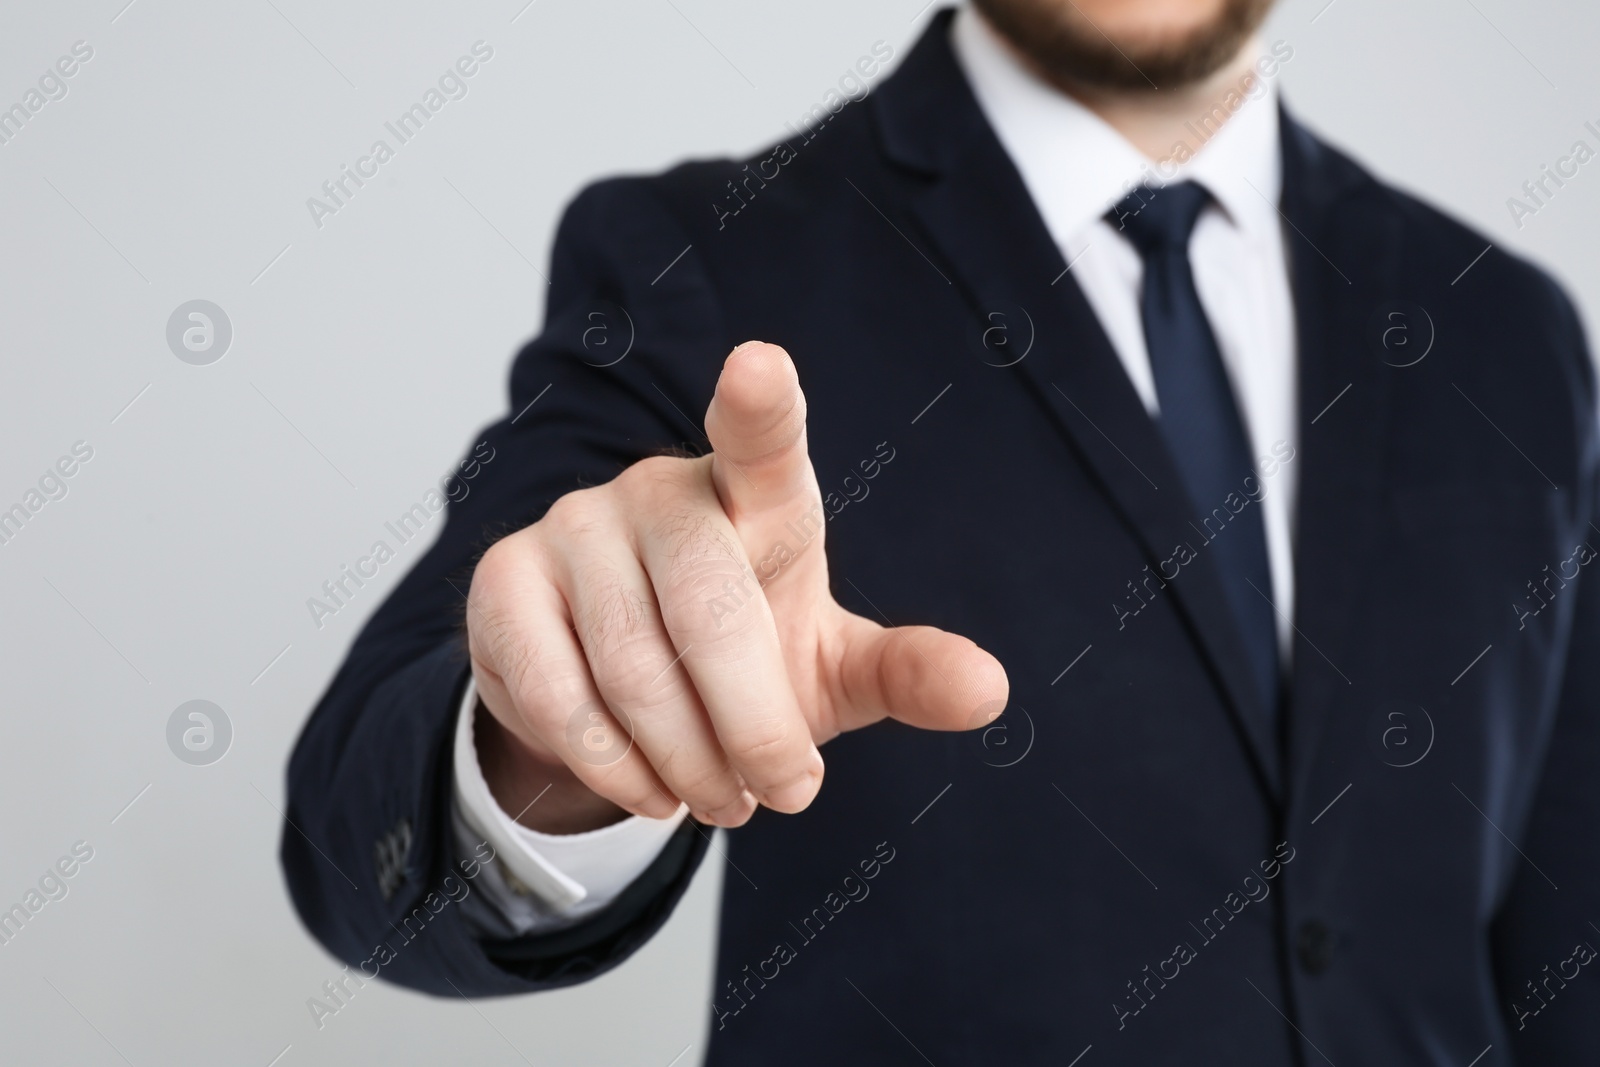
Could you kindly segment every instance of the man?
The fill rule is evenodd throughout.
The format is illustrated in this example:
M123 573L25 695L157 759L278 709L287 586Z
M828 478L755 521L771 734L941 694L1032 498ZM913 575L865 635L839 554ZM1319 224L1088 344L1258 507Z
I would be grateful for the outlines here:
M721 826L730 830L708 1063L1546 1064L1595 1062L1599 794L1588 762L1600 748L1600 600L1589 574L1596 464L1593 378L1573 308L1546 276L1364 172L1278 111L1273 80L1294 46L1254 39L1268 0L982 0L939 17L880 89L747 163L704 163L590 187L568 210L555 244L546 330L515 361L509 415L485 433L493 454L432 550L366 627L294 752L283 858L299 912L322 943L366 973L451 997L537 991L582 981L615 966L661 927ZM450 908L437 886L465 873L478 889Z

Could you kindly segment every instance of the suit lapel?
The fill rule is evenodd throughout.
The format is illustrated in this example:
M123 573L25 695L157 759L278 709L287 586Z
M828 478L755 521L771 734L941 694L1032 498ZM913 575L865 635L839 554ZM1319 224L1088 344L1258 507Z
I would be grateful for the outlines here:
M1351 162L1327 148L1285 115L1282 119L1284 195L1299 350L1299 492L1295 562L1297 632L1291 679L1290 768L1310 768L1334 706L1361 685L1361 678L1349 675L1363 598L1381 519L1390 419L1392 367L1384 365L1377 342L1384 327L1379 315L1400 296L1401 239L1399 218L1376 184ZM1311 774L1295 774L1297 805Z
M909 210L913 235L922 237L972 310L975 333L1004 316L1013 345L1022 330L1033 343L1019 363L995 369L996 386L1029 390L1049 414L1146 554L1152 571L1186 545L1195 555L1166 587L1205 658L1266 791L1276 797L1280 780L1279 758L1267 715L1253 689L1246 654L1217 576L1166 448L1098 321L1062 259L1015 168L985 120L948 46L948 13L936 20L894 77L872 99L885 153L914 177L891 200ZM1107 624L1117 620L1108 607Z

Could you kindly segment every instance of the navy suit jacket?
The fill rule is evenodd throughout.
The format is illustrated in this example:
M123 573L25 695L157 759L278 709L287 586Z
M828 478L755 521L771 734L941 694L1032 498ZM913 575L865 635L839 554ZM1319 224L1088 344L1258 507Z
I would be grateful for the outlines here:
M809 404L812 458L827 504L826 548L836 598L867 618L933 624L969 636L1004 662L1013 687L1009 710L987 731L929 734L888 722L829 742L822 793L802 815L758 814L728 838L709 1063L1059 1064L1160 1064L1441 1064L1570 1064L1599 1062L1600 830L1600 574L1587 571L1597 545L1595 385L1574 308L1549 277L1383 183L1284 117L1283 200L1299 341L1295 633L1284 730L1275 741L1253 699L1245 656L1170 455L953 60L944 14L873 96L748 162L703 162L588 187L567 210L555 243L545 328L514 361L508 416L484 433L492 452L433 547L368 623L305 729L290 763L282 859L298 913L324 946L369 973L442 996L523 994L584 981L620 963L664 923L708 849L708 831L691 822L615 906L572 930L511 941L479 940L440 887L464 876L448 824L453 723L465 679L463 597L475 558L497 536L535 521L555 498L666 448L706 449L700 423L726 352L749 337L781 342L795 357Z

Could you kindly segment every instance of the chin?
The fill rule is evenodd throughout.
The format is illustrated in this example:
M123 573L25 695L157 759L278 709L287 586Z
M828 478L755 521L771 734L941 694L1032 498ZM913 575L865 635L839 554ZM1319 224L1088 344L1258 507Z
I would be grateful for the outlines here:
M1231 61L1265 18L1273 0L974 0L974 6L1018 49L1055 81L1108 88L1171 89L1201 81Z

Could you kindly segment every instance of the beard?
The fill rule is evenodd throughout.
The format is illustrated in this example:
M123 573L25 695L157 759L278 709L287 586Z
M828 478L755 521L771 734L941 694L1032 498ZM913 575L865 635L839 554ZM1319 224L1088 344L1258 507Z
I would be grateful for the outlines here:
M1176 35L1155 35L1112 43L1071 0L972 0L976 9L1054 84L1116 90L1173 90L1201 81L1232 60L1264 19L1274 0L1223 0L1222 9L1208 22Z

